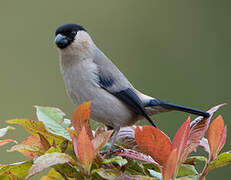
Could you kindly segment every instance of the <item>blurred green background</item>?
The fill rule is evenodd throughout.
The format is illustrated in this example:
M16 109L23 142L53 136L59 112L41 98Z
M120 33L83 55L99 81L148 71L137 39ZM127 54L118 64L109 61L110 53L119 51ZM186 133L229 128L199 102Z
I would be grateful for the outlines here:
M60 24L73 22L83 25L88 31L97 45L120 69L134 85L138 89L148 94L163 100L206 110L215 105L225 102L230 103L231 99L230 69L231 52L230 48L231 44L230 34L231 30L231 10L230 12L231 2L227 0L215 1L207 0L177 1L148 0L144 1L124 0L110 1L106 0L90 1L79 1L75 0L61 1L33 1L26 0L22 1L1 1L0 12L0 80L1 84L0 95L1 112L0 117L0 129L6 126L5 120L13 118L30 118L35 119L34 105L44 105L60 107L70 118L75 108L65 92L64 85L59 69L58 55L54 42L54 31ZM188 115L180 112L170 112L153 117L159 128L173 137L176 131ZM7 145L0 148L0 163L11 163L27 159L18 153L7 153L6 150L12 145ZM222 114L228 127L228 134L227 143L223 151L230 150L231 118L230 106L225 106L215 115ZM229 177L230 166L210 172L208 179L225 179L225 176ZM20 126L17 130L9 132L6 138L14 138L21 141L28 135Z

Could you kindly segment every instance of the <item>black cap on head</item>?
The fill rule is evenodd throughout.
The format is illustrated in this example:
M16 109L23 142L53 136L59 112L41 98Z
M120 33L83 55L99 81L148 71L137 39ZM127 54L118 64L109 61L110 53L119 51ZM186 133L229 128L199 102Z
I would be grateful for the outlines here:
M64 24L60 26L59 26L56 31L55 34L55 35L60 34L65 35L67 36L73 32L77 32L76 33L81 30L86 31L81 25L75 24Z
M61 49L65 48L73 42L78 31L86 31L82 26L75 24L64 24L60 26L59 26L56 31L55 34L56 38L56 42L57 46Z

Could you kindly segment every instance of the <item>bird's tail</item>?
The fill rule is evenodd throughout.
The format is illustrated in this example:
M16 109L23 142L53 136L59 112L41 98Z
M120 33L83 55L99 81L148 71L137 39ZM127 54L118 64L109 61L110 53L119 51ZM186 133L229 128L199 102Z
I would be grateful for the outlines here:
M149 104L145 106L148 107L155 107L155 106L163 108L167 110L167 111L170 110L174 110L186 112L188 113L197 115L205 117L209 117L210 115L209 113L204 111L192 108L179 105L173 104L174 103L169 103L159 100L153 99L148 103Z

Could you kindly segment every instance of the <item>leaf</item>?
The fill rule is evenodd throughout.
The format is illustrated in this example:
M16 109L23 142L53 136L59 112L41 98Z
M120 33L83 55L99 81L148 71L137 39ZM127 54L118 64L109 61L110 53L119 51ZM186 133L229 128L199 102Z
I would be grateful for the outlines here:
M60 173L58 173L53 167L48 173L47 175L42 177L40 180L65 180Z
M2 146L10 142L15 142L16 144L16 141L12 139L6 139L4 140L0 140L0 146Z
M102 132L104 133L100 134L93 139L92 142L95 156L99 151L107 142L111 136L111 135L113 131L105 131L107 132Z
M100 177L105 179L108 180L114 180L119 178L120 174L119 172L113 169L107 169L99 168L101 169L96 169L92 171L92 175L93 173L97 173Z
M9 129L14 130L16 128L9 126L5 127L7 128L1 128L0 131L0 138L4 136L7 132Z
M162 179L165 180L169 180L172 176L175 170L175 168L177 164L176 165L177 161L176 163L177 157L177 149L174 149L174 151L173 149L168 157L167 161L164 165L162 171Z
M140 152L135 151L130 149L123 149L120 151L115 153L115 155L125 157L139 161L145 162L147 163L151 163L155 165L156 167L160 168L160 165L154 161L151 157L151 156L146 155Z
M198 175L198 173L196 169L195 170L195 166L191 165L181 164L180 168L179 168L177 176L179 177L186 176L194 175Z
M149 169L148 168L149 173L154 177L158 179L162 179L162 174L153 170Z
M104 158L103 163L107 164L110 163L115 163L119 165L119 166L123 166L123 165L127 164L128 161L127 160L122 158L123 157L118 156L114 156L116 157L113 157L109 159L105 159Z
M0 129L0 137L2 137L6 134L9 129L13 129L13 130L16 128L9 126L8 126L5 128ZM0 146L2 146L10 142L18 143L14 140L12 139L6 139L4 140L0 140Z
M12 179L25 179L26 176L32 164L32 161L31 160L29 161L20 162L16 163L3 166L5 167L0 168L0 179L3 179L3 177L7 177Z
M172 145L172 149L177 149L177 154L176 161L177 165L181 163L182 159L182 156L184 152L188 141L190 129L190 116L182 125L178 130L173 140Z
M72 121L73 126L77 133L78 135L81 131L82 127L85 127L87 134L89 137L91 141L93 138L92 132L89 124L90 116L91 106L91 102L87 101L89 102L86 102L82 104L74 111Z
M54 166L54 167L56 171L61 173L67 177L68 177L68 180L72 179L72 178L80 180L84 180L84 179L80 172L80 168L77 169L77 167L70 164L70 163L67 163L63 164L59 164Z
M226 137L226 133L227 129L224 125L224 121L221 115L214 120L213 121L210 126L208 130L207 136L209 144L210 150L210 160L212 161L216 159L217 155L223 147L225 143Z
M221 154L220 154L215 161L211 162L209 165L209 170L212 170L216 168L223 167L223 166L231 164L231 154L230 152L226 152Z
M227 104L221 104L216 106L211 108L211 109L207 111L210 115L210 117L206 118L200 116L193 121L191 122L190 127L190 131L189 140L187 144L186 150L185 150L183 159L185 160L189 154L195 150L201 142L202 138L204 137L205 133L207 130L211 119L213 115L218 109Z
M197 161L204 161L206 164L207 162L208 161L206 157L202 156L190 156L192 157L188 157L186 160L185 162L184 160L184 164L196 165L197 163Z
M116 137L116 144L118 144L118 145L123 147L124 148L128 149L139 150L135 140L135 132L136 126L127 126L129 127L124 127L120 128L120 130L117 136Z
M87 135L85 127L83 127L77 139L77 152L78 158L80 162L85 168L86 171L89 172L92 162L94 158L94 152L93 145L90 140L89 136Z
M28 137L23 141L19 144L14 146L9 150L8 150L9 152L18 151L20 152L27 157L33 159L41 154L42 144L41 146L40 139L38 137L34 136L30 136Z
M64 120L65 113L63 113L60 109L53 107L47 107L39 106L35 106L36 110L36 113L39 121L43 122L47 131L53 134L64 137L64 138L70 140L71 142L71 139L69 135L69 133L66 129L67 127L66 123L62 124ZM67 119L66 120L67 122Z
M123 173L123 174L120 175L119 179L122 180L159 180L159 178L155 178L141 175L128 175Z
M149 155L157 162L161 165L164 165L167 161L169 155L171 151L171 143L169 137L163 133L163 132L156 128L149 126L143 126L142 128L138 127L136 128L135 133L135 139L138 146L140 150L144 153Z
M216 111L221 107L227 105L227 103L224 103L213 107L207 111L210 115L209 119L210 118L211 120L211 118ZM197 124L197 123L203 119L202 115L201 117L200 115L199 117L195 119L195 120L191 122L190 126L191 128Z
M105 125L100 125L100 127L99 125L95 131L95 138L102 133L107 131Z
M14 146L9 150L8 151L8 152L12 152L16 151L20 152L26 156L32 159L40 155L40 149L38 147L27 145L19 144Z
M210 154L210 151L208 141L207 139L203 137L200 142L199 147L200 147L206 152Z
M75 163L73 159L68 155L64 153L60 153L57 152L53 153L49 153L41 156L34 160L34 162L29 171L28 175L26 176L26 180L27 179L36 174L49 167L54 166L52 165L63 164L69 162L74 164Z
M51 146L47 139L42 135L43 134L37 133L39 134L41 146L44 151L47 151Z
M31 120L27 119L13 119L11 120L7 120L6 122L10 124L16 124L21 125L31 134L35 136L38 136L38 133L42 134L47 140L51 143L55 140L58 146L65 140L63 137L52 134L48 132L42 122L38 121Z

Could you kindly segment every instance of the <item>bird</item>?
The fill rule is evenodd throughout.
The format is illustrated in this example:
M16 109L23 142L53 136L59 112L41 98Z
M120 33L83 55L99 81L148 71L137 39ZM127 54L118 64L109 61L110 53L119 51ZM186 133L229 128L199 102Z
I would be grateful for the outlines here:
M91 102L91 118L106 125L109 129L113 129L113 134L111 138L111 143L108 149L108 152L112 151L117 135L121 127L124 127L134 125L137 121L147 119L152 126L157 127L150 117L156 114L173 110L185 112L205 117L209 117L209 113L201 110L166 102L144 94L136 89L135 88L124 75L102 51L96 46L88 32L83 26L76 24L63 24L56 29L55 34L55 42L58 48L60 69L62 74L67 92L75 105L78 106L84 102L89 101Z

